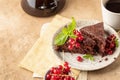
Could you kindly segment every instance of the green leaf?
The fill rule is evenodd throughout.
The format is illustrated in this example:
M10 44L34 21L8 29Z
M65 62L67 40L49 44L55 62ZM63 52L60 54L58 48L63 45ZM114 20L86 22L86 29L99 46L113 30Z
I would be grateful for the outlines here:
M62 29L62 33L67 35L68 34L68 30L67 27L65 27Z
M88 59L92 61L94 61L94 59L93 55L89 54L85 54L83 57L83 58Z
M76 37L73 32L73 31L76 27L76 22L74 18L72 18L72 22L66 27L65 26L62 30L55 38L54 44L57 45L63 45L66 41L68 37L75 38L76 38Z
M119 42L117 38L115 40L116 47L119 47Z
M89 58L91 61L94 61L94 57L93 56Z
M76 28L76 22L74 18L72 16L72 21L68 26L68 31L71 32Z
M66 35L61 32L62 33L60 33L55 37L55 41L54 44L57 45L63 45L66 41L68 37L68 35Z
M78 37L74 35L69 35L69 37L74 38Z
M85 55L84 54L83 58L88 59L89 59L89 57Z
M74 38L76 38L78 36L74 35L73 30L69 35L69 37Z

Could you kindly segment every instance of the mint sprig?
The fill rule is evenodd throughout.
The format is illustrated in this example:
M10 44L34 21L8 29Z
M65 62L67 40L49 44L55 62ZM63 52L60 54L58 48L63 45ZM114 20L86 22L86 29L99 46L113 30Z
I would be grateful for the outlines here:
M119 42L117 38L116 37L115 42L116 47L119 47Z
M63 45L66 41L68 37L69 36L65 35L61 32L55 37L55 41L54 44L59 45Z
M83 57L83 58L88 59L92 61L94 61L94 59L93 55L89 54L85 54Z
M55 38L54 44L57 45L63 45L66 41L68 38L68 37L75 38L76 38L76 35L74 35L73 31L76 27L76 22L74 18L72 16L72 21L68 26L63 28L61 32L58 34L57 35Z

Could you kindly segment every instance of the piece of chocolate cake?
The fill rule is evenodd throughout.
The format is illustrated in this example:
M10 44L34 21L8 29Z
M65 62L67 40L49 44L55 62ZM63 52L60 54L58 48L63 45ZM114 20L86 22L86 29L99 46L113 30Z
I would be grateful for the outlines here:
M88 37L95 41L96 43L95 47L93 48L96 49L99 53L104 54L105 48L105 42L104 33L105 35L104 29L102 21L101 23L95 24L96 25L87 26L81 29L80 30L83 36L88 38ZM90 42L91 44L91 41Z
M80 47L79 48L73 47L73 49L71 50L68 49L68 45L70 44L67 43L69 39L69 37L65 44L60 46L55 46L55 50L60 52L64 51L65 52L75 53L86 54L93 54L93 55L97 53L101 53L99 54L104 55L105 46L105 42L104 33L105 35L104 30L103 23L98 23L98 24L87 26L83 28L82 27L79 31L81 32L81 34L83 37L84 38L82 42L78 42L80 43Z

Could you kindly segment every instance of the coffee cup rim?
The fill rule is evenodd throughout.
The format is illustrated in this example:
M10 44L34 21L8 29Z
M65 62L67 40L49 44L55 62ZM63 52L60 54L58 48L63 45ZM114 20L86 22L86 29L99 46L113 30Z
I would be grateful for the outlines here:
M116 13L111 11L106 8L103 2L103 0L101 0L101 4L104 9L112 14L119 15L120 15L120 13Z

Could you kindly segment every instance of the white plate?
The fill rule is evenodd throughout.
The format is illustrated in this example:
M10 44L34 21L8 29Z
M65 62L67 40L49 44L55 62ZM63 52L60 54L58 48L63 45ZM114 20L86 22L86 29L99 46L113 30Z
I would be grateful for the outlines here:
M115 51L112 55L108 55L104 57L99 56L101 55L95 56L94 57L95 60L93 61L89 61L91 60L84 59L83 62L78 62L76 59L77 56L83 56L83 54L73 54L66 52L67 53L55 52L58 57L63 60L66 61L70 64L72 68L75 68L81 70L90 71L100 69L105 67L109 65L115 61L115 57L116 59L119 55L120 51L120 46L118 48L117 47ZM85 26L91 25L99 22L95 20L79 20L77 23L78 28L81 28ZM119 42L119 46L120 44L120 40L118 35L116 31L112 28L109 26L105 24L104 23L104 28L105 32L109 33L110 34L114 34L117 38ZM105 60L107 57L108 60L107 61Z

